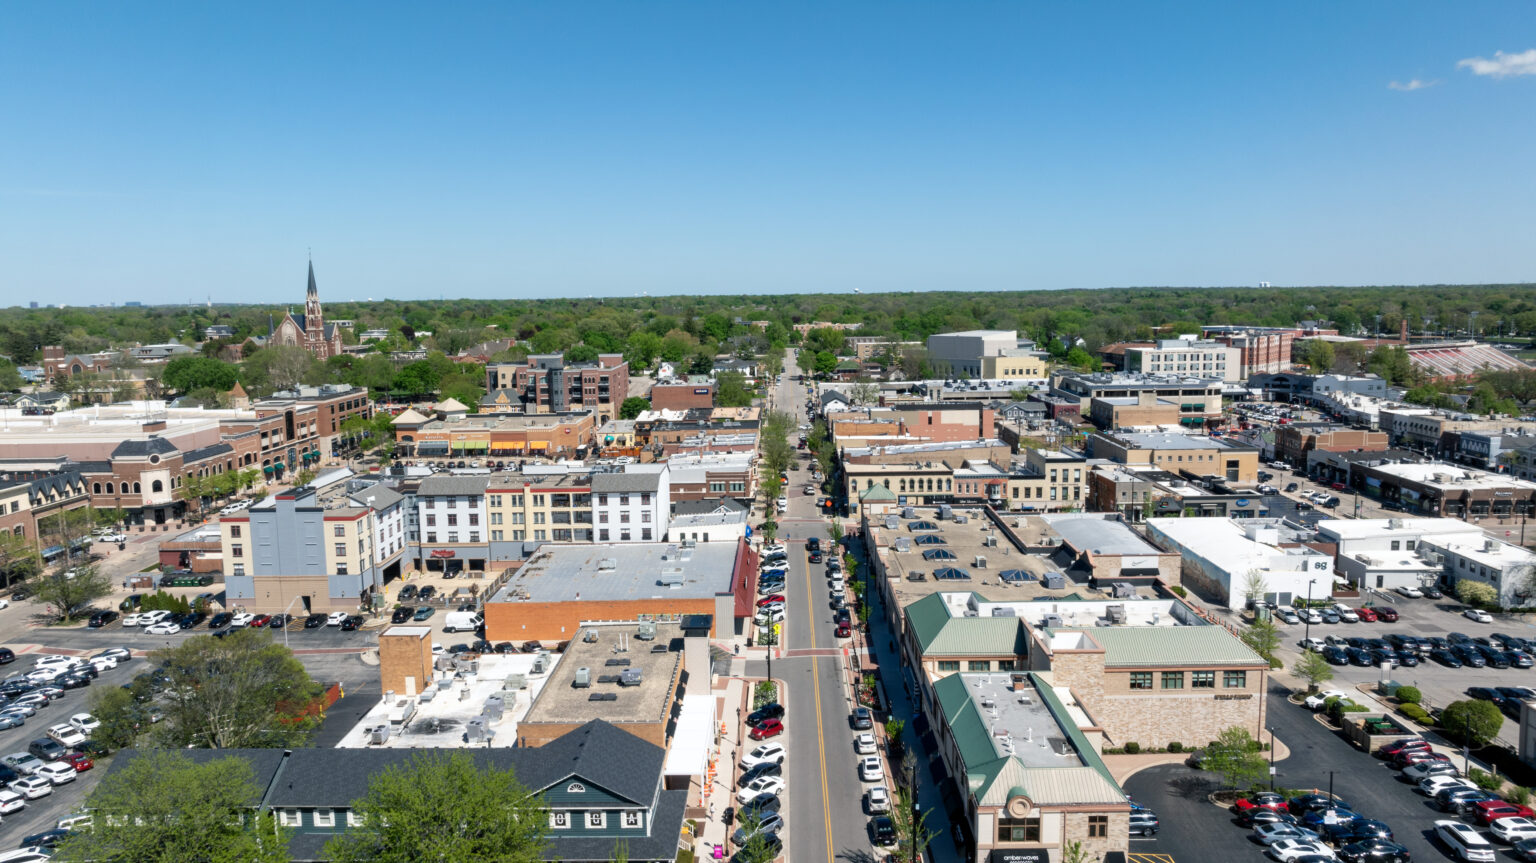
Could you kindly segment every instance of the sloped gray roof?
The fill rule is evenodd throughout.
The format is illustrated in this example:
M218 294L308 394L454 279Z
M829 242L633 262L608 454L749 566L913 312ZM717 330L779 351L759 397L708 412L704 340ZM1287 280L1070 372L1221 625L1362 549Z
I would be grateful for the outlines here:
M177 447L170 441L157 435L142 439L133 439L125 440L112 451L112 458L126 458L147 456L153 454L166 455L178 452Z
M632 493L657 492L660 482L660 472L652 471L600 473L592 475L591 488L594 493Z

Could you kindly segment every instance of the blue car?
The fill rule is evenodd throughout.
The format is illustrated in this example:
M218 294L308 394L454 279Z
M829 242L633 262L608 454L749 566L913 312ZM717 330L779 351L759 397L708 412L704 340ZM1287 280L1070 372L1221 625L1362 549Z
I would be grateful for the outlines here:
M0 713L0 729L6 729L18 727L24 724L25 720L24 716L18 713Z

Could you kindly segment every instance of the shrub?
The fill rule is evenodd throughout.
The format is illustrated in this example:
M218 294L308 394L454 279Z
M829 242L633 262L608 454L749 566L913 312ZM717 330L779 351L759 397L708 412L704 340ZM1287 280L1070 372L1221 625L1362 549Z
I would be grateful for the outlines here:
M1123 747L1126 754L1136 754L1140 752L1141 748L1138 742L1133 741L1131 742L1127 742Z
M1527 805L1531 798L1531 789L1523 786L1516 786L1509 791L1508 798L1511 802L1521 805Z
M1184 751L1184 747L1182 743L1177 741L1173 741L1168 744L1167 749L1169 753L1180 753Z
M1467 774L1467 778L1481 789L1492 792L1501 789L1504 781L1498 776L1478 768L1471 768Z
M1432 719L1429 713L1417 704L1405 704L1400 707L1400 711L1403 715L1412 720L1421 724L1433 724Z
M1187 590L1181 585L1173 585L1170 589L1178 596L1181 598L1187 598Z
M1399 701L1404 704L1418 704L1422 698L1422 693L1418 688L1411 686L1400 686L1396 691L1396 696Z

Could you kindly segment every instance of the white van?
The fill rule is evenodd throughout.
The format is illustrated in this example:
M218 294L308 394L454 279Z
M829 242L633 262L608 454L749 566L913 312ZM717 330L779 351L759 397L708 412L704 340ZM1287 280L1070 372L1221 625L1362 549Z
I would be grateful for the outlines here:
M476 631L483 623L483 619L479 614L472 612L450 612L445 616L444 632Z

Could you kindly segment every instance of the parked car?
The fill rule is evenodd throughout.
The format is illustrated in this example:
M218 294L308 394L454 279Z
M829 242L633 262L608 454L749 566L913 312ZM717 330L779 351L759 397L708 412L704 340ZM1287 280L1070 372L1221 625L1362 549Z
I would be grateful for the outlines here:
M760 763L772 763L782 765L785 758L785 750L781 743L765 743L753 749L740 759L740 766L744 769L749 769Z
M783 734L785 729L781 719L766 719L753 727L748 736L753 740L762 740Z
M1145 837L1155 835L1161 826L1157 815L1152 810L1144 809L1131 811L1129 818L1129 831L1131 835L1139 835Z
M785 714L784 708L779 704L775 702L767 704L748 715L745 723L749 726L755 726L768 719L782 719Z
M868 708L860 707L854 709L851 715L851 723L854 730L867 730L872 729L873 725L872 715Z
M878 756L865 756L859 760L859 775L862 782L880 782L884 780L883 766Z
M867 810L871 814L877 814L889 812L891 807L891 802L888 790L883 786L876 786L869 789L866 793ZM1135 812L1131 814L1134 818Z
M1493 618L1489 613L1480 609L1469 608L1463 611L1463 617L1481 623L1493 623Z
M1463 861L1486 861L1490 863L1496 859L1492 845L1472 826L1453 820L1440 820L1434 822L1436 838L1451 851L1452 855Z

